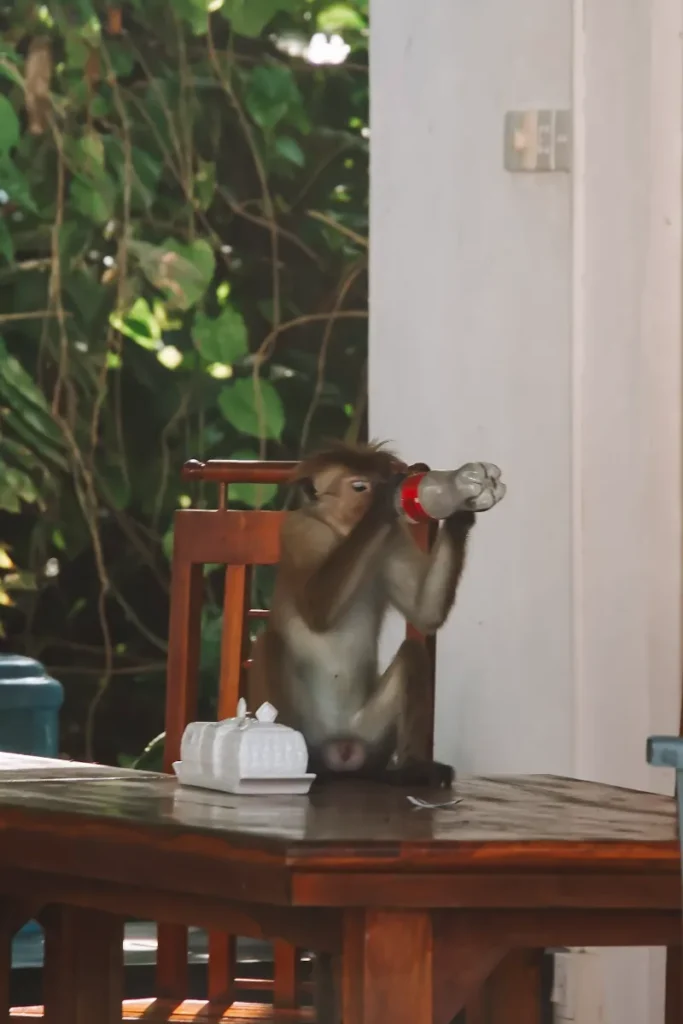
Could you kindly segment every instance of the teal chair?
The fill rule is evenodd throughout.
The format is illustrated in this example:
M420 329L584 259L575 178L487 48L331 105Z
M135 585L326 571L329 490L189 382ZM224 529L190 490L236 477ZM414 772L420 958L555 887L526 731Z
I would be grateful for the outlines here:
M649 738L647 745L647 761L651 766L673 768L676 773L676 797L678 805L678 828L681 841L681 864L683 868L683 737L663 736L654 736ZM667 949L666 987L667 1020L683 1020L683 964L680 946Z

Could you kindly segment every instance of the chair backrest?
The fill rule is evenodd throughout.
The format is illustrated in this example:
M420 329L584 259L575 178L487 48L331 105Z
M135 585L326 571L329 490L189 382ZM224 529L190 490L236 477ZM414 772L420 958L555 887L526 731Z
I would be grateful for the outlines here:
M252 462L236 460L211 460L203 463L193 460L183 466L183 480L218 485L217 507L213 509L180 509L175 513L166 702L166 735L164 769L171 772L173 761L178 759L183 729L196 715L203 587L203 566L209 563L226 565L218 702L218 719L234 715L238 699L243 694L248 657L249 619L268 617L268 610L250 608L251 568L260 565L276 565L279 559L280 529L286 512L257 510L249 511L229 509L230 486L236 484L286 484L296 466L294 462ZM431 676L425 683L431 708L433 733L434 673L434 640L408 627L408 634L423 641L430 651ZM433 534L427 523L413 527L416 543L428 550Z

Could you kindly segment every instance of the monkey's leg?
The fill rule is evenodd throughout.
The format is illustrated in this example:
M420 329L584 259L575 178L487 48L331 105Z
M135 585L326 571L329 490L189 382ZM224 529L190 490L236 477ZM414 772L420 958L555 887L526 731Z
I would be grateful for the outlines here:
M358 717L357 726L361 736L370 747L395 726L397 735L397 765L382 772L381 779L398 785L451 786L455 774L451 767L431 760L430 709L426 686L431 668L425 647L416 640L406 640L381 678L377 689Z

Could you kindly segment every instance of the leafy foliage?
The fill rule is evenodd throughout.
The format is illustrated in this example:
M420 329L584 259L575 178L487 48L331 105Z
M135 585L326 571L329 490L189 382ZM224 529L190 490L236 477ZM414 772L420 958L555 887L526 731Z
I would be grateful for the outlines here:
M45 660L67 685L64 746L71 754L130 759L161 729L173 510L186 502L179 469L187 457L292 458L322 436L356 435L364 429L366 344L367 124L367 0L65 0L40 4L16 0L0 7L0 533L0 614L8 644ZM210 709L219 654L220 574L208 572L202 661L203 701ZM243 486L230 497L252 508L278 501L275 489ZM256 600L267 600L268 577L260 576ZM326 45L335 63L320 63Z

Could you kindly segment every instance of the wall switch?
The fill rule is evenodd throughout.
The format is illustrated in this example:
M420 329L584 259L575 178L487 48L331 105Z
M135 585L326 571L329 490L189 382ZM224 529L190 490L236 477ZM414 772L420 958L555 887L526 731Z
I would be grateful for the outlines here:
M511 111L506 114L504 129L504 165L506 170L514 173L527 172L569 172L571 165L571 114L569 110L546 110Z

